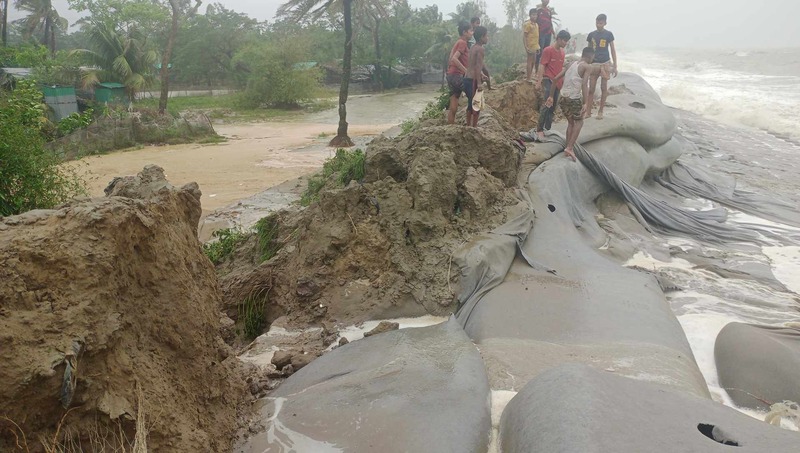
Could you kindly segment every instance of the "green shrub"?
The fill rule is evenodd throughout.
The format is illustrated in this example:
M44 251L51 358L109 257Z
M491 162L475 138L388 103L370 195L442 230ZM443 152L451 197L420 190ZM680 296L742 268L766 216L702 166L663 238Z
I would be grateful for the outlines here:
M420 115L420 120L431 119L440 119L444 118L444 111L449 107L450 95L449 91L447 87L440 88L438 97L434 100L428 103L428 104Z
M418 121L413 119L408 119L404 121L400 124L401 130L401 135L403 135L407 134L413 130L414 128L418 123Z
M217 264L221 263L224 259L232 254L236 247L247 239L247 235L239 230L234 228L228 228L215 231L212 236L218 240L203 244L203 251L212 263Z
M76 196L86 194L85 183L77 173L74 167L61 165L61 159L53 152L45 148L43 133L48 122L46 118L42 94L38 89L35 82L22 80L17 83L16 89L9 94L0 94L0 215L4 216L17 214L33 209L42 209L51 208Z
M303 44L288 42L284 45L269 42L251 44L237 53L233 60L233 65L247 71L248 75L244 84L244 89L239 95L237 104L244 108L254 108L263 106L286 107L298 107L302 103L312 101L319 91L322 74L318 68L305 68L301 59L305 52L297 47Z
M365 174L365 153L360 149L351 150L353 151L339 148L336 152L335 156L324 163L322 172L309 178L307 190L302 194L301 201L301 205L307 206L318 199L318 194L332 175L337 174L335 181L339 187L343 187L352 180L361 181Z
M277 237L279 230L277 215L273 214L258 221L255 226L256 235L258 239L260 254L260 261L263 262L268 260L275 256L275 255L281 246Z
M59 135L64 136L68 135L75 131L89 126L94 120L93 109L90 108L82 113L76 112L64 118L58 123L57 128Z
M266 315L265 311L268 298L268 289L262 288L250 294L238 307L238 319L241 324L242 333L246 339L251 340L257 337L262 331L266 324Z

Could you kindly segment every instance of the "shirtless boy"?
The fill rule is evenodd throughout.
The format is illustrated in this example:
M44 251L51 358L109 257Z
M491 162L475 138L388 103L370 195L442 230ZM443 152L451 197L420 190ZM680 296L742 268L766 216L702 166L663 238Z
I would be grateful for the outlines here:
M589 94L589 83L591 78L596 76L599 68L591 64L596 54L590 46L583 49L581 60L574 63L561 73L564 78L564 83L561 92L561 99L560 104L562 111L568 122L566 134L566 141L565 154L574 161L575 160L574 147L584 122L584 115L591 104L591 98ZM549 97L547 102L552 104L552 97Z
M464 89L468 98L468 105L466 115L467 126L477 127L477 123L480 111L473 111L472 104L475 93L483 90L483 72L485 51L484 46L488 41L488 33L485 27L479 26L474 29L473 35L476 42L470 49L469 53L467 73L464 79Z

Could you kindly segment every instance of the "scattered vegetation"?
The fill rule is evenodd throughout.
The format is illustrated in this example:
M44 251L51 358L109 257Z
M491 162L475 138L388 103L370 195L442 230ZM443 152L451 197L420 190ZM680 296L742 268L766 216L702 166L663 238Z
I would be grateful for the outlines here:
M42 130L47 123L42 94L33 81L19 81L14 91L7 95L0 93L0 174L0 215L4 216L17 214L33 209L42 209L51 208L76 196L86 194L85 183L72 166L60 166L61 160L57 155L45 148Z
M265 310L269 295L269 288L259 288L252 293L239 305L238 312L238 317L241 327L241 332L246 339L251 340L257 337L262 331L266 324L266 315Z
M341 188L353 180L360 181L363 179L365 172L365 153L360 149L350 150L339 148L336 152L335 156L324 163L322 172L310 177L308 181L308 186L301 198L301 205L307 206L318 199L320 191L335 174L334 183Z
M417 124L418 124L418 120L412 119L406 119L400 124L401 130L401 135L403 135L407 134L412 131Z
M60 136L66 136L77 130L84 128L91 124L94 120L94 110L90 108L81 113L79 112L74 113L62 119L57 126L58 132Z
M254 227L258 240L260 255L260 261L263 262L272 258L280 248L280 244L277 237L279 230L278 219L276 213L259 220Z
M438 97L429 103L420 115L420 120L431 119L440 119L444 118L444 111L448 108L450 95L449 91L447 87L440 88Z
M228 228L215 231L212 235L217 240L203 244L203 251L209 259L215 265L221 263L224 259L232 254L236 247L247 239L248 235L238 229L232 228Z

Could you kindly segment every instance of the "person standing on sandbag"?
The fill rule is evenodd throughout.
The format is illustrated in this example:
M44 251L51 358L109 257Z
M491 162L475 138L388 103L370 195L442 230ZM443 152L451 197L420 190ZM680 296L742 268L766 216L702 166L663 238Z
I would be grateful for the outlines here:
M539 112L539 117L537 127L537 137L540 142L544 139L544 130L550 130L555 114L555 105L558 103L559 91L563 85L563 71L565 58L565 54L564 49L571 38L570 34L565 29L558 33L555 45L546 47L542 52L541 64L536 76L535 86L538 91L542 85L542 81L544 86L543 97L546 101L542 106ZM549 106L545 104L549 101ZM560 74L562 77L557 78Z
M562 111L568 122L566 133L566 145L564 153L575 162L575 156L573 148L577 140L584 122L584 115L592 102L589 96L589 86L590 80L600 69L591 64L596 54L590 46L583 49L581 60L573 63L557 77L564 77L564 83L561 92L560 104ZM552 105L553 100L550 96L545 103Z
M608 81L612 76L617 77L617 58L614 41L615 39L613 33L605 29L607 22L607 15L601 14L596 17L596 30L590 33L587 37L588 44L595 52L593 63L599 68L597 75L592 77L589 95L591 100L593 101L598 78L601 78L601 98L597 118L599 120L603 119L603 113L608 93ZM589 108L586 113L586 118L591 117L592 103L588 103Z
M450 92L450 102L448 112L448 124L454 124L459 102L460 94L464 91L463 80L467 72L468 56L468 41L472 38L473 30L471 24L465 21L458 25L459 38L454 45L451 51L446 77Z

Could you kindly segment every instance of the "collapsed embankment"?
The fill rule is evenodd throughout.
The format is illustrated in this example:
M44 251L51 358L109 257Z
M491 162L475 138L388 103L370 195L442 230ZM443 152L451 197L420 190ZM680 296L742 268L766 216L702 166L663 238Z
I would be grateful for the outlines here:
M525 156L526 169L519 178L526 191L518 197L529 212L519 211L504 226L477 236L453 255L463 278L461 305L454 320L422 329L403 329L348 343L298 371L264 402L262 429L242 451L288 450L297 445L365 452L377 444L382 451L405 451L409 445L438 446L443 438L456 451L486 452L493 427L503 452L621 450L628 451L669 450L679 443L688 451L706 451L719 444L751 447L741 451L789 451L797 438L712 402L682 328L668 306L658 282L651 274L621 267L614 257L604 252L596 200L609 188L580 164L559 155L559 145L544 145ZM657 173L672 164L684 150L668 110L640 78L629 76L612 98L605 120L595 122L584 136L589 151L615 170L623 182L637 186L647 173ZM392 444L382 445L373 433L391 432ZM494 401L494 394L515 395L505 410L503 400ZM333 411L339 415L333 423L321 422ZM455 406L464 412L455 417L446 412ZM435 409L419 411L433 400ZM503 417L489 417L490 407ZM624 401L624 410L617 409L615 401ZM484 364L474 361L478 350ZM444 351L431 346L448 344ZM653 416L652 406L663 409Z
M176 189L167 184L162 169L150 166L139 175L115 180L107 190L108 198L78 200L53 210L38 210L0 220L0 383L0 451L72 451L79 445L85 451L130 450L135 443L152 451L228 451L236 423L238 407L245 397L243 375L238 361L218 333L221 296L212 264L203 255L196 234L201 211L199 190L195 183Z
M302 211L282 211L268 220L274 225L269 242L277 252L271 259L259 264L257 242L253 240L218 267L228 315L236 319L242 305L255 294L264 295L268 323L286 315L289 324L298 327L328 322L353 323L372 319L452 313L455 308L453 285L457 278L456 271L451 271L451 252L475 234L506 222L509 208L521 202L515 195L516 178L525 147L519 141L516 131L488 108L478 129L438 125L421 126L401 137L376 139L368 147L363 182L352 181L346 187L322 190L318 201Z

